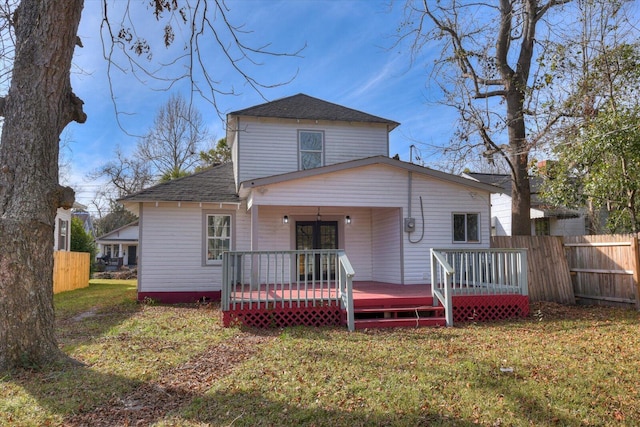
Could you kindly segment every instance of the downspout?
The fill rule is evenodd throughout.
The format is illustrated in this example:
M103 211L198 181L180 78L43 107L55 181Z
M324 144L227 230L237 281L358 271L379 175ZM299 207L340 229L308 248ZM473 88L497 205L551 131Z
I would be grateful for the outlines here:
M408 213L407 218L411 218L412 216L412 210L411 206L412 202L412 171L408 171Z
M235 162L237 163L236 168L236 174L235 178L236 182L236 193L240 192L239 191L240 183L241 170L240 153L240 117L238 116L235 120L235 142L237 146L236 149L236 155ZM233 152L232 154L232 162L233 160Z

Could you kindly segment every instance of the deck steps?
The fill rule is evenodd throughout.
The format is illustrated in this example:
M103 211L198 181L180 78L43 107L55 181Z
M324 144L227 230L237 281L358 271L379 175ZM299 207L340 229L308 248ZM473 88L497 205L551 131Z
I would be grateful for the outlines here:
M401 305L403 306L385 307L379 307L366 306L354 307L355 329L377 328L408 327L446 326L446 321L444 313L444 309L441 305L436 307L429 305Z

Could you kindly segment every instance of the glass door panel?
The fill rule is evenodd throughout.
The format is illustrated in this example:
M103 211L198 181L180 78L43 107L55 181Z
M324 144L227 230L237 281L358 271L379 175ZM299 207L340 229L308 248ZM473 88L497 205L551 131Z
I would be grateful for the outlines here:
M331 249L338 249L338 225L337 221L298 221L296 224L296 250ZM317 254L314 260L301 254L298 264L300 279L317 280L322 277L324 280L335 277L335 260L325 257L321 258L320 254Z

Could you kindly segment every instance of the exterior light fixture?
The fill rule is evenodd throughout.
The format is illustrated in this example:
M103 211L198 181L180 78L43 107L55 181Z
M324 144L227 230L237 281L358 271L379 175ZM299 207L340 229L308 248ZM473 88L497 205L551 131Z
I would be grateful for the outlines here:
M288 224L289 220L289 218L286 214L283 218L283 224Z
M347 224L351 224L351 217L347 215L345 218L345 223Z

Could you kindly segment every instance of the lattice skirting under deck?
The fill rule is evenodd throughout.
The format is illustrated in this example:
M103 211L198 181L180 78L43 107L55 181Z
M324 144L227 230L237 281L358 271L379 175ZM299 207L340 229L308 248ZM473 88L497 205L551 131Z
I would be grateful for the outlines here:
M499 320L516 317L527 317L530 313L528 296L516 295L502 295L488 296L484 295L482 296L455 296L452 298L454 323L458 322Z
M274 327L276 328L300 325L317 327L331 325L343 325L344 323L342 314L339 306L334 303L325 303L325 305L311 306L289 307L287 303L270 304L267 308L263 303L260 307L254 304L253 308L235 309L223 312L223 323L225 327L236 324L241 324L247 326L261 328L267 328Z

